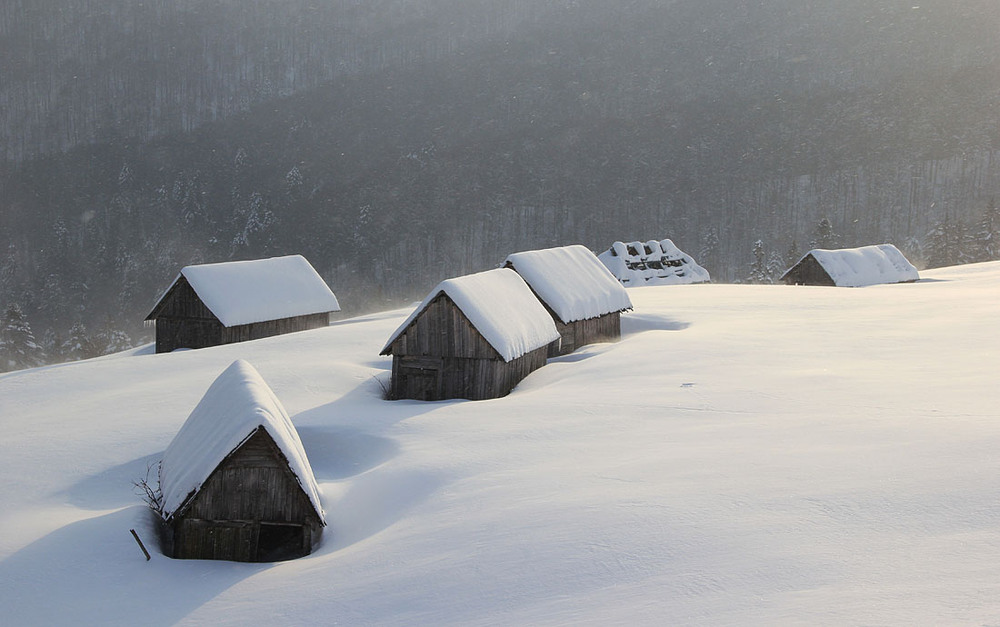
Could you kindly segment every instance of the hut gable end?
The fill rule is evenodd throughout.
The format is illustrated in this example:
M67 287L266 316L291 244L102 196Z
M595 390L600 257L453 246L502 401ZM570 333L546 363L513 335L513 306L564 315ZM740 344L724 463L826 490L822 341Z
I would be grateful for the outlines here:
M174 516L211 520L261 520L290 523L311 517L319 519L319 514L310 502L297 479L290 469L288 461L275 442L263 427L259 427L217 466L196 493L191 495Z
M440 293L426 307L421 314L417 316L383 353L404 356L459 357L481 359L501 359L500 353L488 342L451 298L446 293Z
M217 318L198 296L190 284L184 277L180 276L166 293L147 317L146 321L152 321L161 318L183 318L212 320L218 322Z

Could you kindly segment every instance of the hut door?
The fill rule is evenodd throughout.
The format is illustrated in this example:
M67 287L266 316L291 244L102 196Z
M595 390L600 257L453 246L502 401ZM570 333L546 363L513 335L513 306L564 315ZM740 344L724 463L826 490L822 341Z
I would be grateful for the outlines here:
M402 383L401 387L401 397L418 400L438 400L442 398L441 383L441 375L442 359L422 357L420 358L407 358L400 364L399 373Z
M295 558L304 555L304 529L302 525L292 524L268 523L261 522L259 528L257 550L254 561L261 562L269 562Z

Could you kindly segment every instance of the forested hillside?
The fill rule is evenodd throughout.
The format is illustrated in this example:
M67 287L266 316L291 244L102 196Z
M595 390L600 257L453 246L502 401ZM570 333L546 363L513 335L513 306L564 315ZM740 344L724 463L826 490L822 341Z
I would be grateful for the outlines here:
M659 1L355 0L144 0L13 0L0 6L0 146L0 302L3 330L31 326L35 361L85 357L141 340L145 314L182 265L291 253L305 254L332 286L348 314L407 302L442 278L494 266L512 251L574 242L602 250L617 239L673 239L722 281L767 281L808 247L895 242L917 265L942 265L998 257L1000 170L1000 5L991 0L918 7L912 3L698 0ZM14 331L1 330L0 344L14 346ZM25 365L9 355L0 367Z

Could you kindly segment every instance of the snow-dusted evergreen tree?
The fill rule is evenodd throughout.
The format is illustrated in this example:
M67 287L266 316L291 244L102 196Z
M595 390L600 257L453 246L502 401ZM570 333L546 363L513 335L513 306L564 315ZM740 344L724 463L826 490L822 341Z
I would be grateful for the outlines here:
M803 254L794 240L790 240L783 257L783 262L784 260L786 270L796 264L801 258Z
M703 234L697 260L700 265L708 270L714 277L719 268L719 238L717 229L714 226Z
M973 240L970 236L968 227L962 222L946 216L943 220L937 223L926 236L923 248L925 253L928 268L944 267L969 263L974 260L973 247Z
M44 353L36 341L26 317L18 304L12 303L7 307L0 325L0 371L15 370L39 366L44 362Z
M767 282L772 284L778 281L787 268L783 256L777 251L771 251L768 257L766 266L767 278Z
M976 227L976 231L974 235L975 243L975 261L987 261L1000 260L1000 210L995 201L991 200L990 204L984 212Z
M118 328L112 317L109 315L105 317L103 326L99 332L94 336L93 341L94 348L97 353L101 355L112 354L121 352L131 348L134 344L128 333Z
M73 361L92 358L100 355L100 352L89 335L84 324L80 322L76 322L70 329L68 338L62 343L61 352L64 359Z
M840 248L840 237L834 230L832 224L829 219L824 217L819 222L812 232L811 238L809 243L810 249L836 249Z
M751 264L749 273L746 280L749 283L760 284L771 283L768 272L767 265L766 254L762 240L759 239L754 242L752 249L754 260Z

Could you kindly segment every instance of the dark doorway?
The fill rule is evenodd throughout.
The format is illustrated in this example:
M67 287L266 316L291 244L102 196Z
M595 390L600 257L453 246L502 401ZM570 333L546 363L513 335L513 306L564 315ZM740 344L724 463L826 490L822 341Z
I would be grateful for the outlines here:
M302 525L273 523L261 523L259 529L256 561L261 562L279 561L304 556L304 531Z

